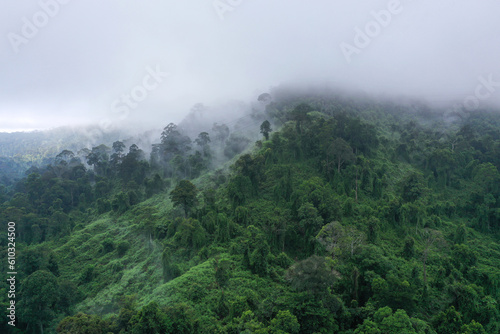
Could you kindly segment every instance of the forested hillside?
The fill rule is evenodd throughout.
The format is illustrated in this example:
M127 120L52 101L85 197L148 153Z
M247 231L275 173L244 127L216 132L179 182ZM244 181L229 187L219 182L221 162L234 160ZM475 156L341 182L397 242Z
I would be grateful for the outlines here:
M96 146L102 143L109 145L124 135L129 141L134 134L124 134L122 130L111 129L105 130L97 126L88 126L84 127L61 127L44 131L0 133L0 185L8 186L25 176L25 172L31 167L39 167L51 163L55 156L65 149L77 152L81 149Z
M498 333L500 329L500 172L500 112L492 110L465 111L437 109L420 102L396 102L325 91L309 91L280 88L259 96L260 107L234 126L212 123L193 137L188 123L167 125L150 148L117 140L111 146L97 145L91 149L63 147L47 166L32 169L22 181L0 188L1 248L7 254L7 221L16 222L18 281L16 330L9 326L7 317L0 319L1 333L287 333ZM0 283L0 307L7 309L8 282ZM2 261L1 270L7 272L7 261Z

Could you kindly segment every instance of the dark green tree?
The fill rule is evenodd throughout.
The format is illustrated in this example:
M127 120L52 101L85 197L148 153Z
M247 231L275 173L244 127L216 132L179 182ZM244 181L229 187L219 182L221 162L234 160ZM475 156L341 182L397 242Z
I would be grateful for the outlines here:
M152 302L141 309L137 314L132 317L130 321L131 325L131 333L135 334L168 333L174 333L169 330L172 320L168 318L164 312L160 308L156 302Z
M346 163L355 162L355 156L352 149L346 141L341 138L335 138L328 150L328 153L336 163L337 167L337 171L339 174L341 169Z
M211 142L209 134L206 132L201 132L195 140L194 142L202 149L203 154L205 157L210 156L209 142L210 143Z
M170 194L170 198L175 206L182 206L186 217L188 213L195 204L196 202L196 198L198 190L194 184L187 180L181 180L174 190L172 190Z
M269 140L269 133L273 131L272 130L270 122L267 120L265 120L260 126L260 133L264 136L266 140Z
M425 193L427 189L425 186L423 177L421 173L417 172L410 172L404 179L401 184L402 188L402 197L404 201L409 202L413 202L420 198Z
M56 278L51 272L40 270L35 272L22 281L20 293L21 298L19 302L19 314L21 319L31 327L31 332L38 328L42 334L44 327L55 317L59 299L59 286Z
M313 110L311 106L305 103L301 103L295 107L291 113L292 118L296 123L296 129L297 133L301 134L303 130L303 125L308 119L308 113L312 111Z

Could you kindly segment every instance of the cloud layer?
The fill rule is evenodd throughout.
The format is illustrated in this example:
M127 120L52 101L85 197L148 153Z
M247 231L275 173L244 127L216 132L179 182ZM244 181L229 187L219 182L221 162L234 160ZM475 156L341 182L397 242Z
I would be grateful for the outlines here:
M149 126L180 121L196 102L210 104L230 99L248 100L282 82L327 82L376 94L424 96L431 101L461 100L476 94L482 78L490 81L490 87L479 88L482 103L500 101L500 40L499 1L489 0L477 2L453 0L434 1L426 0L353 1L341 0L273 0L138 1L126 0L38 0L34 1L3 1L0 6L0 130L48 128L68 124L101 123L129 123ZM156 81L151 71L169 74Z

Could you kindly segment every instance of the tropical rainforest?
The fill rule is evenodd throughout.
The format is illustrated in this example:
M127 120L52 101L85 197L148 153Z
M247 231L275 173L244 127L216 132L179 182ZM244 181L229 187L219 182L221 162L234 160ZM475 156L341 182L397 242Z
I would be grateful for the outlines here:
M500 113L496 110L434 107L420 101L379 99L327 90L303 90L281 87L260 95L250 113L232 124L167 124L148 147L119 140L74 148L60 146L60 152L22 172L23 164L0 160L11 172L0 182L1 254L8 254L8 222L16 223L16 316L14 328L5 315L0 318L0 333L283 333L350 333L467 334L500 332ZM8 309L9 281L0 281L0 309ZM9 272L6 255L0 265L2 273Z

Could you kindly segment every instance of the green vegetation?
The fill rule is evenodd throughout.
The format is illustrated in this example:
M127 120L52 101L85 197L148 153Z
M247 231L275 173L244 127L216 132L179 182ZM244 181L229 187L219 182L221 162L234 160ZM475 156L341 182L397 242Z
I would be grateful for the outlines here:
M148 155L134 143L126 154L124 143L116 140L111 148L101 145L88 149L84 155L62 150L49 165L35 169L21 181L1 189L0 215L4 223L16 221L19 276L18 330L28 333L137 333L496 333L500 332L500 114L485 110L450 118L447 113L418 104L408 106L351 98L331 93L307 93L278 89L259 98L267 106L252 116L257 122L254 131L261 139L251 148L246 147L251 139L221 123L200 133L194 141L178 126L169 123ZM6 305L7 282L0 284L1 305ZM0 320L0 332L12 331L5 319ZM6 237L0 240L5 253Z

